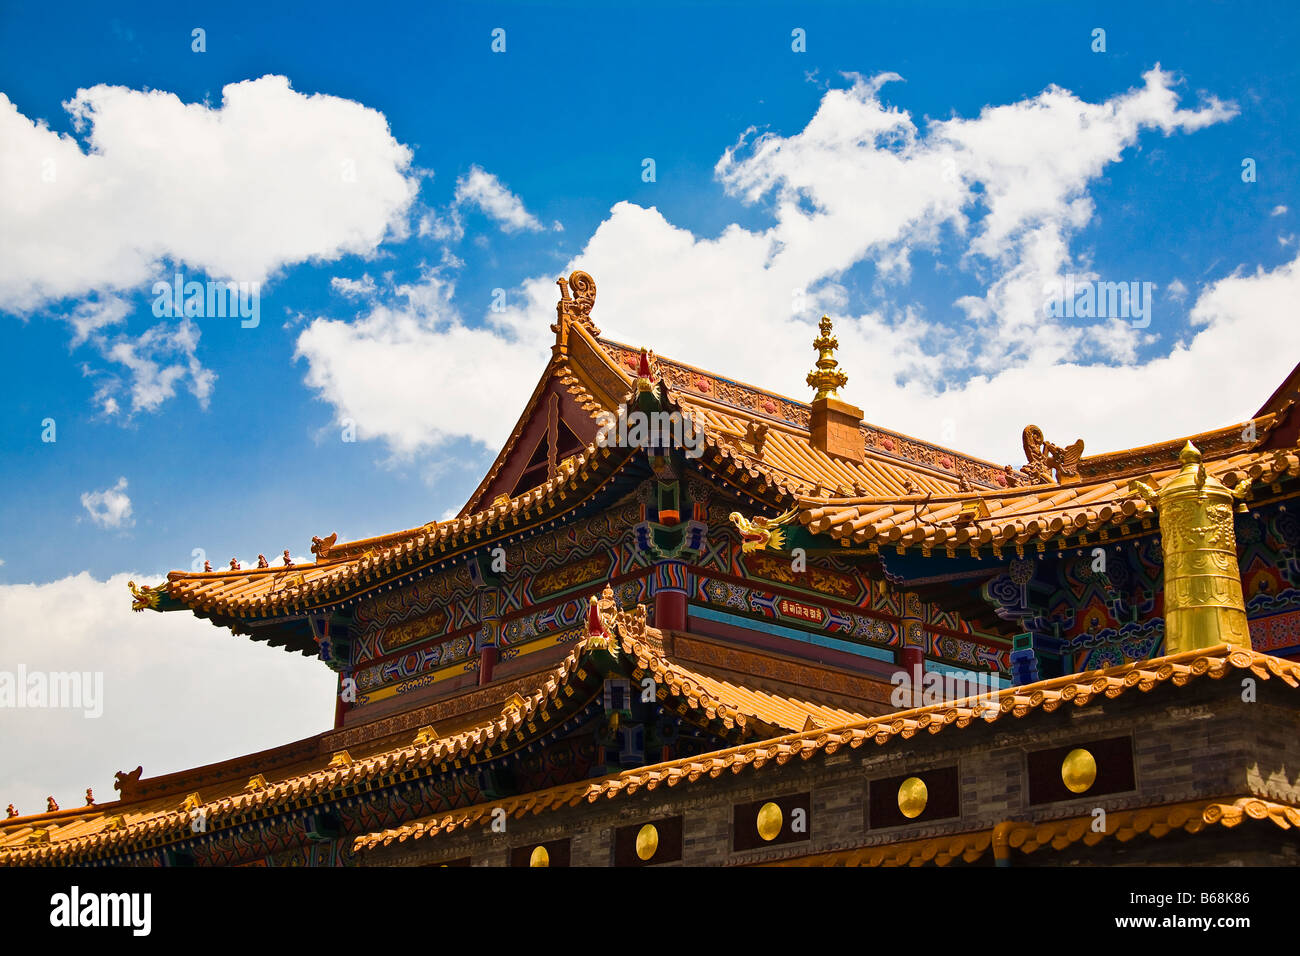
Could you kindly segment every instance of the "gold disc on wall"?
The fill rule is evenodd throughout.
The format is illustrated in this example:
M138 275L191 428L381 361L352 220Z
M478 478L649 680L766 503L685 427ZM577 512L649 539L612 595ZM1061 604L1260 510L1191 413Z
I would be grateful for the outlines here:
M1077 748L1068 753L1062 762L1061 771L1061 777L1066 787L1073 793L1082 793L1087 791L1095 782L1097 775L1097 765L1094 757L1087 749Z
M659 836L657 829L653 824L646 824L638 831L635 845L636 853L639 859L646 861L652 858L658 850Z
M757 830L760 837L765 841L770 841L774 839L780 834L783 824L783 815L779 806L772 802L767 802L759 810L757 816Z
M906 779L899 785L897 799L900 812L909 819L917 818L925 809L928 802L928 790L924 781L914 776Z

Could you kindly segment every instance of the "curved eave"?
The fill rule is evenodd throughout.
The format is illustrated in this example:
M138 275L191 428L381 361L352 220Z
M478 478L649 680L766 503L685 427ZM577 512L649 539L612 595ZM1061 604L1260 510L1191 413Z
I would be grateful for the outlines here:
M418 779L475 768L523 749L581 717L599 698L606 675L653 674L665 708L720 739L734 744L803 727L807 720L834 722L863 719L863 715L740 688L698 673L663 657L660 633L645 625L644 612L615 611L609 590L600 603L602 633L585 636L533 691L493 718L442 739L394 748L342 765L322 756L317 766L251 791L228 785L214 798L198 803L211 833L255 823L291 810L300 810ZM184 842L192 835L190 810L178 807L177 794L149 801L156 811L136 822L111 828L108 821L131 808L127 802L24 817L7 826L0 822L0 865L78 864L113 859ZM59 839L57 827L71 818L79 821L75 833ZM39 829L54 829L49 842L29 843Z
M852 545L939 548L1001 547L1050 542L1156 519L1149 505L1128 488L1128 474L1107 480L1077 480L1058 485L1047 484L1013 489L995 494L970 494L942 497L914 496L903 501L884 499L798 500L798 521L814 534L825 534ZM1205 462L1208 472L1230 487L1246 480L1253 490L1300 475L1300 448L1275 452L1249 452ZM1142 474L1160 481L1174 474L1178 467L1169 465ZM963 514L963 505L983 501L988 513L984 516Z
M719 751L630 770L599 779L561 785L546 790L424 818L397 828L375 832L355 839L354 850L361 851L491 823L492 810L499 807L516 817L627 796L662 786L673 788L732 773L834 754L841 749L856 749L871 743L881 747L908 740L924 732L931 736L951 727L953 731L1054 711L1068 704L1078 708L1136 691L1146 694L1159 687L1180 688L1199 678L1219 679L1246 671L1261 680L1277 679L1293 689L1300 688L1300 665L1234 645L1217 646L1004 689L988 702L974 698L911 709L864 720L749 743Z
M400 578L415 574L514 536L539 529L568 515L605 487L633 457L633 453L591 446L561 475L513 499L467 517L374 540L386 542L359 556L326 560L315 565L205 573L172 571L168 576L167 599L210 617L245 622L319 611L356 598Z

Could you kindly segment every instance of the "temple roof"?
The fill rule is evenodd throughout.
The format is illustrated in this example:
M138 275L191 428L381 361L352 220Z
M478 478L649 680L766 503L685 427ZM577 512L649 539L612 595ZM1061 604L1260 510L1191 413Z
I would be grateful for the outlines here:
M167 575L166 599L205 614L243 618L292 613L333 603L337 598L365 593L381 580L478 548L493 537L548 525L602 487L631 454L630 450L590 447L563 465L558 476L518 496L466 516L372 538L336 544L322 550L315 564L257 569L203 572L172 571ZM297 650L314 654L315 646L306 639ZM146 599L137 605L151 606Z
M650 355L651 376L662 384L670 406L690 414L704 429L703 461L720 473L734 475L736 489L782 508L798 507L800 521L813 533L826 533L847 543L885 542L926 547L1021 542L1117 524L1142 513L1143 503L1126 490L1127 478L1171 469L1186 438L1079 459L1072 478L1034 482L1024 473L864 423L864 462L856 463L815 448L809 432L810 405L666 358ZM324 608L503 537L549 525L604 488L632 456L632 450L598 446L594 441L556 465L554 476L515 496L502 495L482 503L550 382L558 383L587 416L615 411L633 390L641 350L600 337L585 324L572 323L505 446L459 517L371 538L339 543L318 542L316 564L205 572L172 571L164 594L146 592L136 606L169 610L184 607L238 629L240 620L288 615ZM1192 436L1213 472L1228 481L1239 472L1259 482L1294 473L1294 455L1282 465L1265 453L1254 454L1282 416L1269 410L1253 421L1257 439L1243 440L1246 423ZM268 639L308 655L317 649L306 632L282 632ZM966 523L961 506L978 498L989 517Z
M454 720L429 736L398 744L378 738L356 752L318 753L329 733L257 755L173 775L161 786L145 780L128 786L126 798L114 802L0 820L0 865L81 861L182 840L190 829L193 811L203 812L210 829L280 812L288 807L322 803L350 788L382 786L409 775L445 772L450 765L481 763L523 747L563 726L600 692L611 649L623 655L638 680L647 675L655 680L658 699L685 720L730 739L766 738L794 731L868 719L864 713L758 689L713 676L665 656L660 633L645 624L644 608L634 612L614 610L608 591L601 604L603 633L582 638L560 664L539 676L532 691L519 695L486 719ZM198 800L181 799L197 790Z
M653 377L664 382L671 400L704 424L708 438L738 461L768 474L776 484L794 495L821 488L883 495L908 493L909 484L921 491L950 492L958 487L959 476L986 488L1001 487L1006 474L1003 466L874 425L862 425L866 461L859 464L823 451L813 444L810 432L811 410L810 404L660 356L651 356L650 366ZM640 350L605 338L595 340L599 357L609 361L631 386ZM755 426L768 428L760 452L747 437Z
M713 753L684 758L438 814L356 839L355 848L366 849L399 841L426 838L489 822L496 807L515 817L632 795L640 790L686 785L730 771L734 774L799 758L805 760L846 747L856 749L872 741L881 746L925 732L936 734L950 727L958 730L1007 718L1054 711L1067 704L1080 708L1136 690L1146 693L1162 685L1181 687L1199 678L1219 679L1245 671L1262 680L1277 678L1293 689L1300 689L1300 664L1236 646L1216 646L1007 688L976 698L909 709L833 727L819 728L746 744Z
M1128 524L1154 520L1149 505L1128 484L1132 478L1151 478L1160 481L1178 472L1178 462L1173 456L1157 468L1119 467L1109 477L1008 489L995 495L983 493L940 496L912 496L905 500L874 498L831 500L801 499L798 519L813 533L824 533L848 543L943 548L1022 545L1108 529L1117 530ZM1231 487L1246 481L1254 490L1300 474L1300 456L1294 451L1272 451L1240 451L1205 461L1207 472ZM1189 440L1212 447L1219 431L1160 445L1162 450L1172 450Z
M236 627L237 620L298 613L361 594L381 581L480 547L497 537L539 528L562 516L605 486L634 450L598 446L594 441L559 465L556 475L518 496L501 496L456 518L357 541L314 544L316 564L202 572L171 571L164 596L155 591L137 600L137 606L168 610L184 607ZM809 405L662 358L654 358L651 370L664 384L670 403L702 423L708 460L741 475L743 481L791 504L799 494L832 493L902 496L912 492L954 494L963 480L990 490L1006 480L1006 472L991 463L872 426L863 426L867 458L859 464L829 454L813 446L808 429ZM574 326L564 350L550 364L529 405L536 404L548 378L556 379L589 415L616 411L633 386L638 350L594 336L585 328ZM529 414L528 409L466 508L476 505L511 452ZM272 640L308 655L315 652L314 644L305 635ZM764 431L757 450L752 439L756 428Z

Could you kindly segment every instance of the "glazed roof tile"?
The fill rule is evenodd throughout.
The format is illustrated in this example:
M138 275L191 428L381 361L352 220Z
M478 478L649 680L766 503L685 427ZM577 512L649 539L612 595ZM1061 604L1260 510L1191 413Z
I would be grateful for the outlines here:
M1113 699L1135 688L1144 693L1167 683L1179 687L1204 676L1216 679L1244 670L1263 680L1278 678L1292 688L1300 688L1300 664L1240 647L1221 645L1215 647L1066 676L998 691L986 701L975 698L907 710L837 726L816 729L650 766L439 814L356 839L354 847L359 850L432 836L490 822L493 809L498 807L515 817L631 795L640 790L674 786L754 768L835 753L845 747L856 749L871 741L883 746L896 739L908 739L923 731L934 735L949 727L963 729L979 722L990 724L1009 715L1018 719L1037 711L1051 712L1068 703L1081 707L1100 699Z
M591 653L608 649L608 637L588 637L578 642L564 660L544 676L518 707L505 707L498 716L456 730L424 745L388 746L335 763L330 755L282 767L265 786L253 790L236 780L201 790L199 802L184 809L177 793L134 802L123 801L0 821L0 865L76 861L117 853L129 853L151 842L182 839L191 823L191 810L202 811L212 829L238 818L269 815L297 800L322 800L343 788L371 784L403 772L428 772L459 760L486 759L494 746L501 752L536 736L527 725L547 726L568 714L579 695L573 693L574 682L588 679ZM602 618L619 650L643 672L654 676L661 700L680 707L699 722L748 735L770 736L824 722L837 723L865 719L863 714L780 696L715 679L664 657L659 632L645 625L644 607L632 612L614 610L609 590L602 601Z
M865 461L857 463L823 452L811 443L808 404L656 356L651 373L663 382L670 402L703 425L707 460L750 492L773 495L800 508L799 520L815 533L826 533L848 544L883 544L955 547L1024 543L1113 526L1147 513L1145 503L1127 491L1127 477L1151 473L1151 463L1169 464L1155 474L1169 473L1184 439L1086 458L1079 463L1081 478L1062 484L1002 487L1007 473L989 462L864 424ZM168 573L167 601L205 615L237 620L285 616L338 603L400 575L563 515L610 480L631 453L591 444L561 465L559 474L527 492L454 519L333 546L314 564L249 570ZM631 391L640 350L595 336L582 326L572 327L566 352L551 362L544 378L555 376L590 415L615 410ZM1206 454L1207 468L1229 483L1241 474L1260 484L1295 474L1296 455L1249 451L1233 426L1192 437ZM977 498L987 505L990 517L965 524L960 506ZM480 495L509 453L509 442L471 502ZM1263 434L1273 425L1271 413L1255 422ZM753 442L755 428L766 428L760 444ZM977 491L959 492L962 479Z
M940 548L1022 545L1115 528L1154 517L1148 504L1128 487L1130 477L1147 476L1160 482L1176 473L1179 467L1176 461L1159 468L1106 478L1013 488L996 493L940 496L913 496L908 499L863 498L828 501L802 500L798 518L812 533L825 534L856 545L870 544ZM1266 486L1300 473L1300 455L1294 451L1242 452L1205 462L1207 471L1231 487L1244 480L1255 486ZM963 505L979 500L989 510L986 516L963 514Z
M590 446L563 466L559 475L524 493L471 515L378 537L334 545L316 564L258 569L204 572L171 571L165 584L167 597L204 614L243 618L290 614L328 605L344 596L357 594L397 573L404 573L481 544L495 535L519 531L521 527L553 520L578 504L582 498L610 478L627 454Z

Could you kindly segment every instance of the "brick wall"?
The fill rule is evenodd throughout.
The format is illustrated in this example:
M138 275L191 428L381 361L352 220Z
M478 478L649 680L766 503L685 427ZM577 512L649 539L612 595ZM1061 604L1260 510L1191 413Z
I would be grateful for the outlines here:
M376 849L363 855L365 863L421 865L470 855L474 865L504 865L511 847L570 837L572 865L611 866L614 830L619 826L679 815L683 817L682 865L711 866L744 864L986 829L1006 820L1039 821L1090 815L1098 806L1108 813L1182 801L1248 795L1270 776L1276 789L1281 772L1300 773L1300 715L1295 691L1275 681L1258 682L1258 702L1242 702L1238 675L1220 680L1199 678L1182 688L1163 683L1147 694L1136 689L1080 707L1066 704L1052 714L1040 711L916 736L776 765L645 790L630 796L508 820L508 833L459 832ZM1247 821L1230 830L1215 825L1194 836L1179 830L1160 840L1143 834L1125 844L1108 837L1095 846L1012 854L1012 865L1057 865L1069 863L1296 863L1300 839L1266 821ZM1132 741L1133 789L1102 795L1081 795L1044 804L1030 804L1027 764L1030 752L1125 736ZM961 805L956 818L870 828L867 807L870 782L956 765ZM733 851L733 806L797 793L811 794L810 834L807 841ZM990 852L979 863L993 864Z

